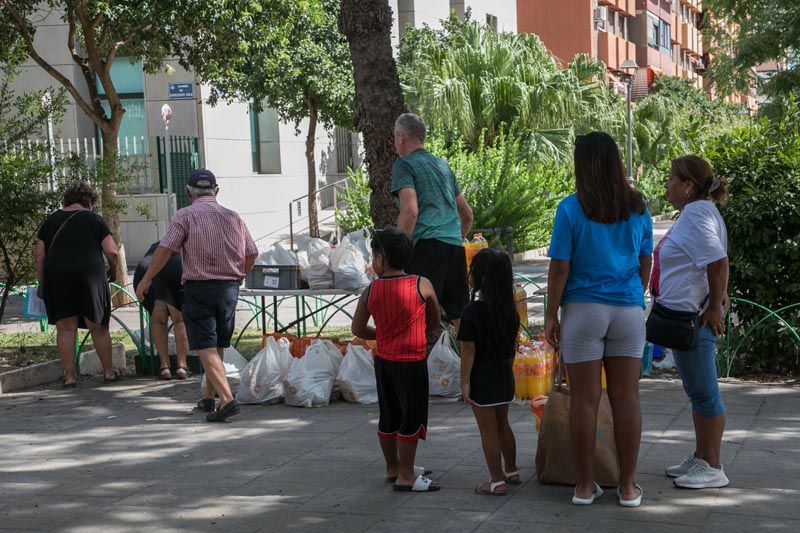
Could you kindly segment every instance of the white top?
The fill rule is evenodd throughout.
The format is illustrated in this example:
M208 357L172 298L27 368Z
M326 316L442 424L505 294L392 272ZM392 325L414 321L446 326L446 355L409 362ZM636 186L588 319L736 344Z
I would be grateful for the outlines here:
M665 237L665 241L659 251L660 278L658 302L671 309L679 311L698 312L709 291L706 266L727 256L728 240L726 226L717 208L711 201L699 200L686 205L680 216Z

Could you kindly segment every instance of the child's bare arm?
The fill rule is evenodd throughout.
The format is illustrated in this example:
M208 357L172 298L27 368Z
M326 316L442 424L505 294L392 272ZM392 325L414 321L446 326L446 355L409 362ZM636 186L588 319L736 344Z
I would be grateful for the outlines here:
M421 295L426 300L426 324L427 330L433 330L439 328L441 321L441 313L435 291L431 283L427 278L421 277L419 286Z
M363 293L358 302L351 326L351 331L355 336L365 340L375 340L376 338L375 328L368 325L370 315L367 306L367 302L369 297L370 287L363 292Z
M471 403L470 392L471 392L470 381L471 371L473 366L475 354L475 342L461 341L461 354L460 352L461 365L460 369L462 389L462 394L463 400L467 403Z

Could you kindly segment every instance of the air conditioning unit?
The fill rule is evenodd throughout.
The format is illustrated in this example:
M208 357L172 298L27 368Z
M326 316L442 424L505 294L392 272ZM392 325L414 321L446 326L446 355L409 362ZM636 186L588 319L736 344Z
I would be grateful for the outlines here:
M605 30L607 22L608 16L608 8L605 6L599 6L595 8L594 15L594 21L595 29L601 30Z

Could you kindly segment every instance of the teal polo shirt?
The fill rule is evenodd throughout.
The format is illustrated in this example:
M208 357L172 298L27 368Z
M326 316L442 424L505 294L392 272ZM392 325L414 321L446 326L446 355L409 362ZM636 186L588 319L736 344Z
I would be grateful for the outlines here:
M393 165L391 191L397 197L400 189L411 188L416 191L418 207L418 219L412 235L414 242L420 239L434 239L449 244L462 246L461 228L455 200L461 193L454 174L445 160L430 153L423 149L418 149L406 156L398 158Z

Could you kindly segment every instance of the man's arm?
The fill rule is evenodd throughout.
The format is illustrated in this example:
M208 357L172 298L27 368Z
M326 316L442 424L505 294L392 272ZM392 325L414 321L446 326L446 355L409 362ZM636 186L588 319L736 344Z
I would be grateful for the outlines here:
M461 232L462 238L466 238L467 235L472 226L474 219L474 215L470 206L461 193L455 198L456 206L461 225Z
M399 230L411 236L417 223L418 213L418 205L416 191L412 188L401 188L398 192L400 203L400 211L397 224Z
M245 265L244 270L245 274L248 274L252 269L255 264L256 260L257 260L258 254L254 255L248 255L245 259Z

